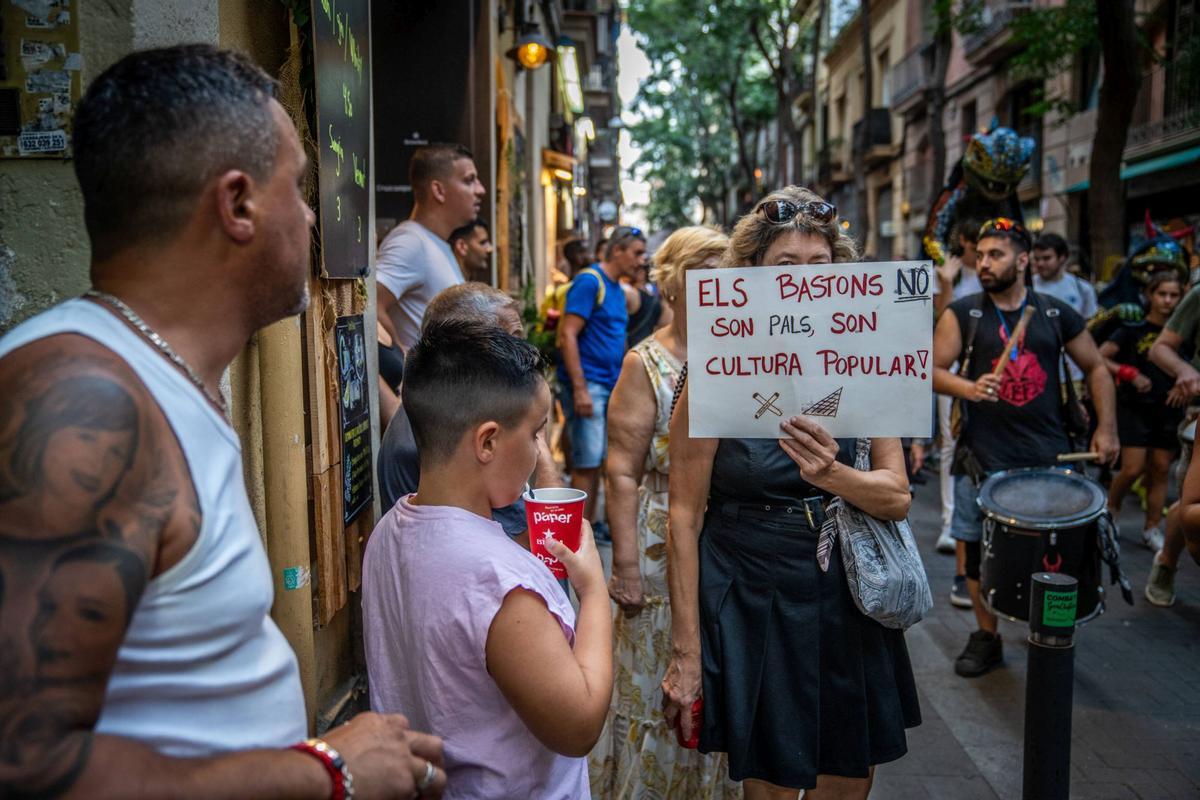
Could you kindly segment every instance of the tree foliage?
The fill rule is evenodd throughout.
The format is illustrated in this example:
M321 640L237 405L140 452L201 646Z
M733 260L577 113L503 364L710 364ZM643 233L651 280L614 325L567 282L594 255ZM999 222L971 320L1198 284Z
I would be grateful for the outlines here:
M721 224L730 223L729 197L755 192L755 173L761 158L757 139L764 126L776 116L777 104L766 66L749 36L750 15L759 5L748 0L631 0L627 19L650 63L652 72L641 83L633 108L641 118L630 126L631 136L642 152L633 168L652 187L646 217L656 227L675 227L693 223L698 218Z

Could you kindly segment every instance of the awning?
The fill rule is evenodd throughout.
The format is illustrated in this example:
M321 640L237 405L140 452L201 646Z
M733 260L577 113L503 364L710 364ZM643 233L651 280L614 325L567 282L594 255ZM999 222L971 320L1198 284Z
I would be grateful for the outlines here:
M1125 165L1120 172L1120 179L1124 180L1188 164L1200 160L1200 146ZM1067 188L1064 193L1069 193L1087 190L1089 186L1089 180L1084 180Z

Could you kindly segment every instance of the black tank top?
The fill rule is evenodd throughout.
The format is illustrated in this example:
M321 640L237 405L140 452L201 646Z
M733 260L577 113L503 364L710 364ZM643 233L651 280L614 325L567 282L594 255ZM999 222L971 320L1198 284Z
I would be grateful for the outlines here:
M828 494L800 478L799 468L775 439L721 439L714 458L710 488L710 503L722 503L729 502L768 505L798 505L806 498ZM853 466L856 439L838 439L839 451L836 459L847 466Z
M378 347L379 375L398 394L403 377L404 355L397 346L388 347L379 342Z

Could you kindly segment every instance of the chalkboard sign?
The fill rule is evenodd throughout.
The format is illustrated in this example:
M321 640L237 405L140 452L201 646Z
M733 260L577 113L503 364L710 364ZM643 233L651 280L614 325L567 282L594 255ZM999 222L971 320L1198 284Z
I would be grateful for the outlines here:
M313 0L313 22L317 110L321 252L323 273L330 278L356 278L365 276L369 268L369 248L373 235L370 221L367 159L370 152L371 118L370 97L371 75L369 0Z
M373 496L372 481L372 459L370 425L370 396L374 386L368 379L363 315L338 317L335 328L335 342L338 360L340 409L343 443L342 451L344 522L348 525L370 502Z

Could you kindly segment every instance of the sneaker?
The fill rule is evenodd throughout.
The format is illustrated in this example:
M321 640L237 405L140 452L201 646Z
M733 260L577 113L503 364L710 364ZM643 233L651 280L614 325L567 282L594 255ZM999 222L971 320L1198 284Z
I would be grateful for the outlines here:
M1163 548L1164 540L1164 533L1159 526L1155 526L1142 531L1142 542L1145 547L1156 553Z
M1159 607L1171 607L1175 601L1174 583L1176 570L1158 562L1157 557L1152 566L1144 593L1147 600L1152 604Z
M939 536L936 543L936 548L937 552L945 554L953 554L957 551L955 541L948 530L943 530Z
M955 662L955 673L963 677L978 677L1003 664L1001 635L978 630L971 634L965 649Z
M950 596L950 601L953 606L957 608L968 609L972 608L972 601L968 591L966 578L963 574L955 576Z

